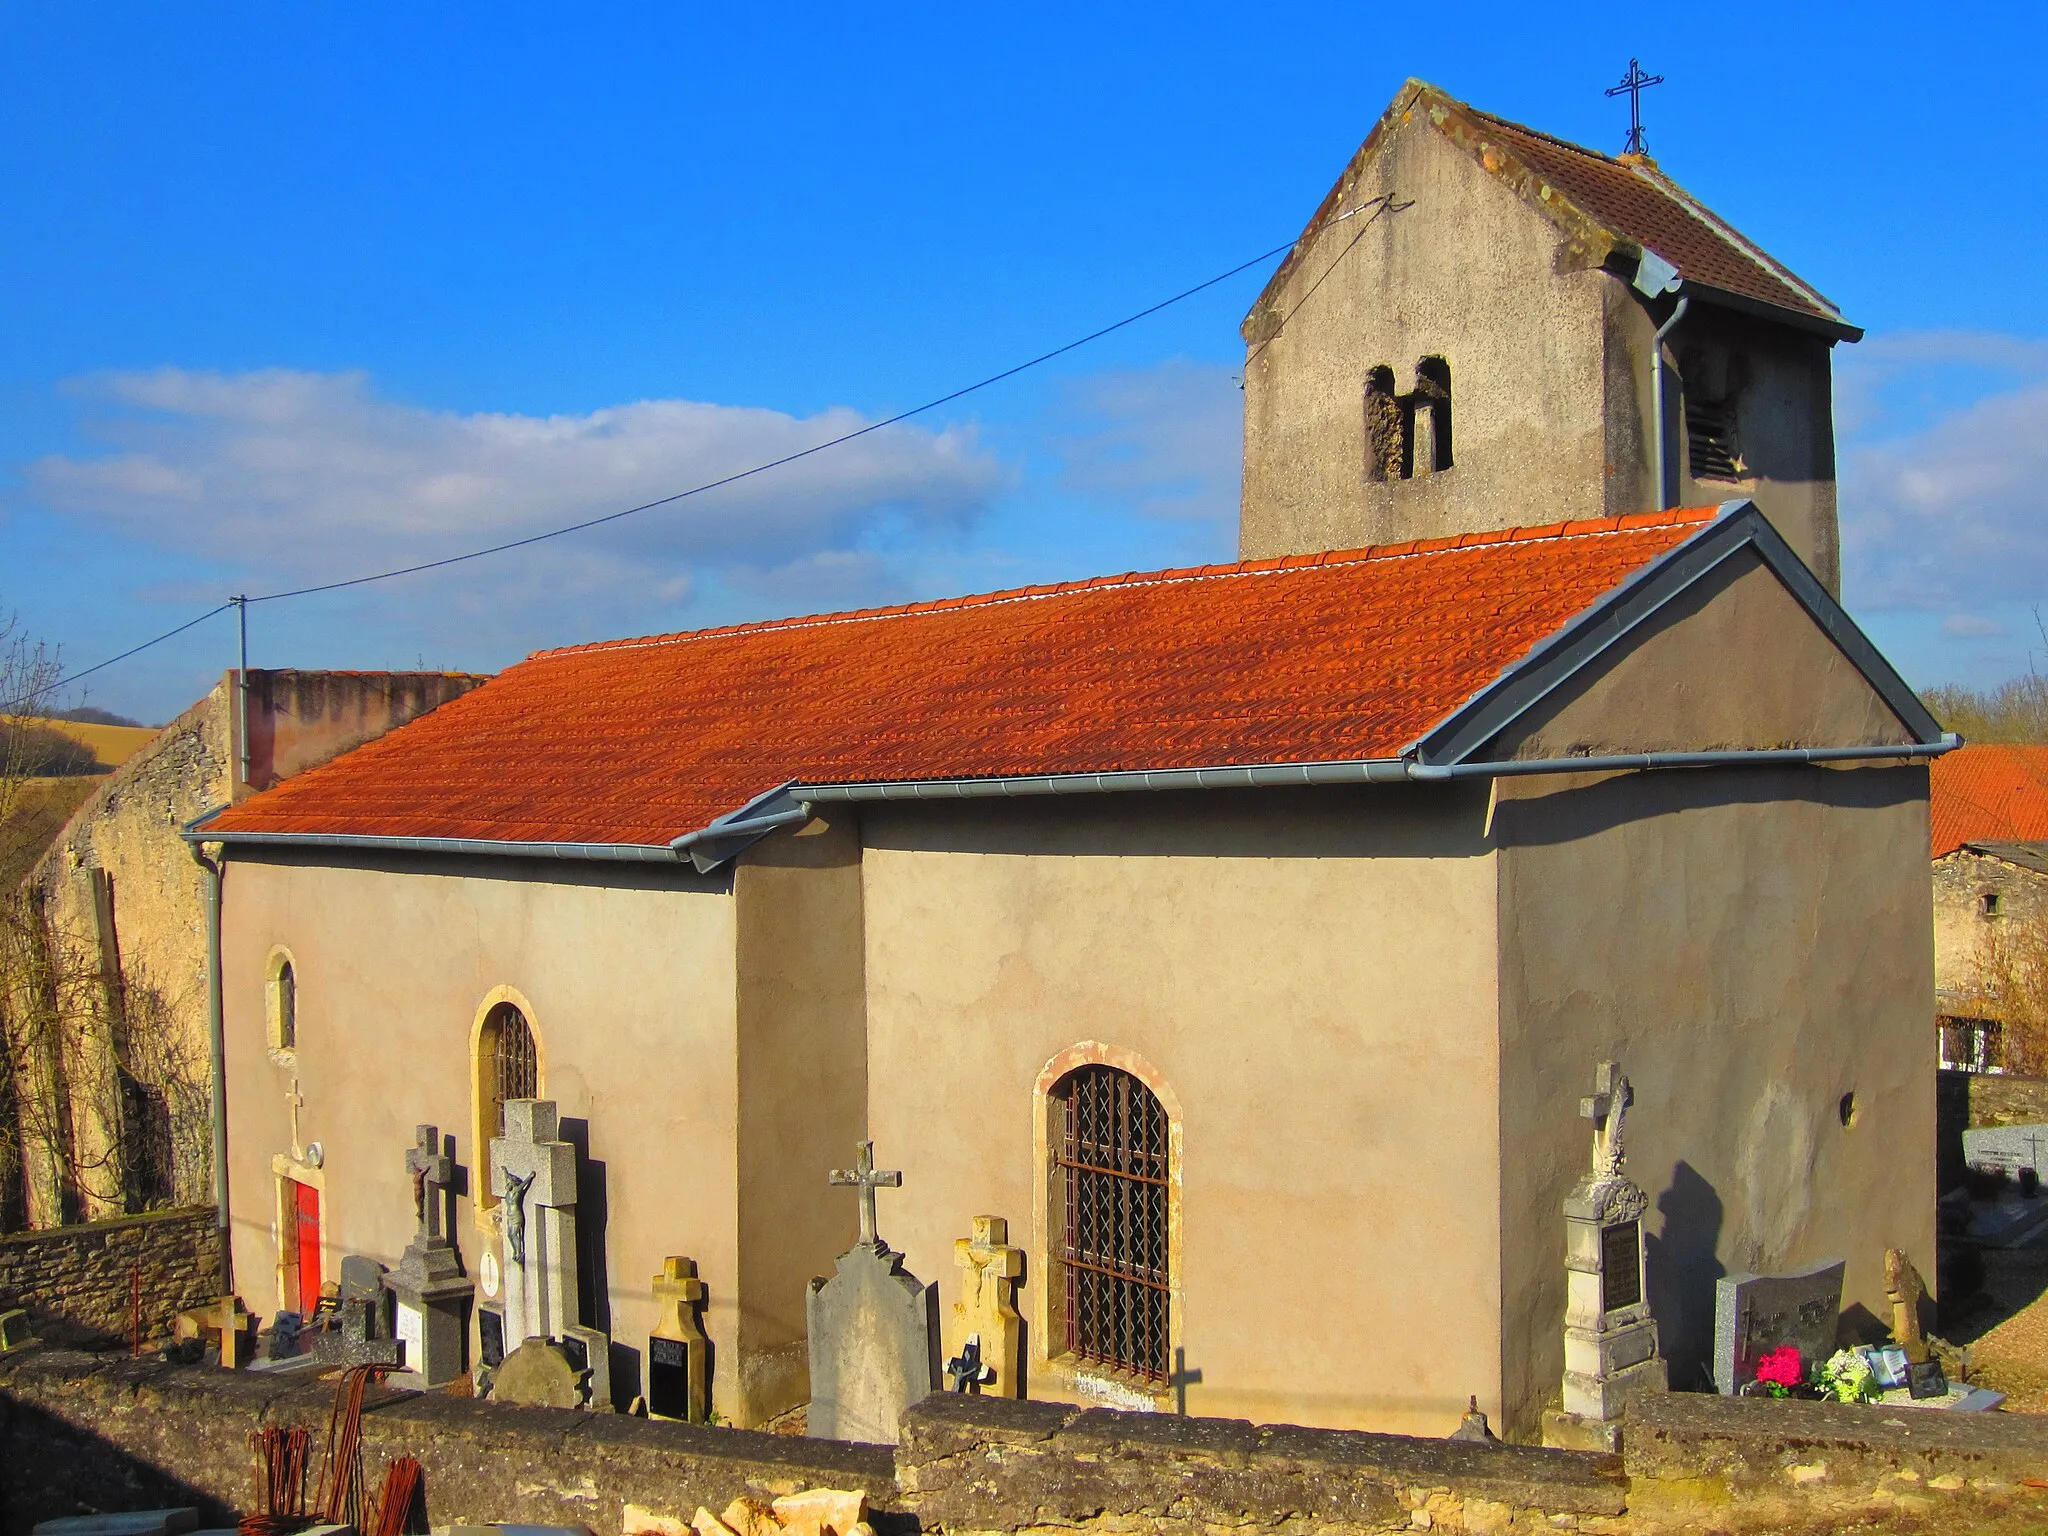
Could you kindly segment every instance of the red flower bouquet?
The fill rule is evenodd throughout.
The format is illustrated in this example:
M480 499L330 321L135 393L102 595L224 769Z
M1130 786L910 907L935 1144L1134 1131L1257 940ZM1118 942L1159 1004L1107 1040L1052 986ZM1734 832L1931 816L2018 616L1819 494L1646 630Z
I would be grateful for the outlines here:
M1766 1386L1773 1397L1788 1396L1791 1389L1804 1384L1804 1372L1798 1348L1793 1345L1784 1345L1769 1351L1757 1363L1755 1379Z

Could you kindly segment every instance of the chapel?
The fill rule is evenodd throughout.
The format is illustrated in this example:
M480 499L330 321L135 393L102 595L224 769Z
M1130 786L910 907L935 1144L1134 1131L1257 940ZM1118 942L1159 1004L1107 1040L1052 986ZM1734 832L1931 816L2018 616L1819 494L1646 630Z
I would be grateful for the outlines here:
M1241 561L543 651L389 734L220 811L189 834L224 860L218 942L235 1286L255 1308L297 1308L352 1254L395 1265L415 1226L406 1155L422 1122L452 1138L455 1243L484 1303L508 1232L489 1157L511 1101L550 1100L576 1153L579 1320L609 1337L613 1400L639 1393L664 1258L695 1261L719 1415L759 1426L807 1401L806 1290L856 1239L857 1200L828 1180L864 1140L903 1181L878 1195L879 1236L950 1299L958 1241L994 1215L1020 1253L1026 1396L1275 1421L1444 1435L1474 1397L1508 1438L1531 1439L1564 1371L1565 1197L1587 1168L1582 1101L1602 1060L1625 1060L1634 1091L1627 1169L1647 1195L1648 1294L1674 1387L1705 1385L1720 1275L1846 1260L1845 1301L1882 1314L1886 1247L1933 1268L1933 1089L1927 760L1952 744L1838 602L1829 348L1856 335L1828 302L1640 157L1620 160L1502 121L1411 81L1371 132L1247 318Z

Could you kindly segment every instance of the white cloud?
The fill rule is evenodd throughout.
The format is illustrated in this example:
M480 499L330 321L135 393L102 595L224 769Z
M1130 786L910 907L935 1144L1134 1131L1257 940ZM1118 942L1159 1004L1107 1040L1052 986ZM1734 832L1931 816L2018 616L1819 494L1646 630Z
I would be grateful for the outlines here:
M1855 607L1941 613L1943 633L1954 638L1989 638L2006 629L1983 611L2000 605L2040 603L2048 594L2048 343L1973 333L1918 333L1873 339L1867 359L1844 358L1842 399L1848 400L1840 460L1845 587Z
M256 587L309 585L456 554L646 502L812 446L868 424L846 407L801 418L772 410L657 399L556 416L431 411L380 398L365 375L266 370L226 376L168 368L92 378L72 386L96 410L90 428L108 444L106 452L46 457L30 467L30 485L45 503L124 537L213 558ZM677 603L706 578L865 600L890 593L889 572L862 549L878 531L956 532L970 526L1011 476L968 427L928 429L905 423L743 482L465 570L447 603L477 619L509 602L562 610L602 593L608 612Z
M1053 447L1061 458L1060 488L1096 499L1113 500L1145 516L1236 528L1241 481L1243 397L1235 373L1225 366L1175 359L1151 368L1100 373L1073 384L1054 424Z

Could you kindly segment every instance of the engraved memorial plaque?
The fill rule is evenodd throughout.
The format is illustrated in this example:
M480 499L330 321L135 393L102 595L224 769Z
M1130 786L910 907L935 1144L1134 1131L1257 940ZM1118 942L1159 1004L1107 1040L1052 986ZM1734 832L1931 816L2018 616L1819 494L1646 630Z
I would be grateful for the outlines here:
M1635 1305L1642 1300L1639 1221L1628 1221L1604 1229L1601 1234L1602 1282L1602 1310L1611 1312Z
M685 1341L654 1337L649 1339L649 1357L647 1406L650 1414L671 1419L688 1418L690 1402L687 1346Z

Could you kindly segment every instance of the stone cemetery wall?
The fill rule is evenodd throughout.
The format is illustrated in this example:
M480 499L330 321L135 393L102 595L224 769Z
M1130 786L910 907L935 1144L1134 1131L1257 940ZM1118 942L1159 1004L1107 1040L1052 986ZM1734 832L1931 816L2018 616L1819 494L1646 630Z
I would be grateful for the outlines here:
M113 1218L91 1223L0 1236L0 1311L19 1307L29 1311L36 1336L53 1343L100 1348L131 1343L136 1272L140 1270L141 1326L145 1342L168 1333L175 1313L219 1297L222 1280L216 1209L210 1205Z
M1943 1079L1961 1079L1967 1116L1964 1128L2048 1122L2048 1078L2026 1077L2002 1074L1979 1074L1944 1071L1940 1074Z
M1166 1536L1223 1528L1237 1536L1332 1536L1420 1529L1497 1533L1574 1530L1600 1536L1807 1531L1964 1529L1987 1536L2048 1529L2048 1421L2016 1415L1965 1415L1653 1393L1631 1402L1624 1457L1154 1415L939 1394L911 1409L898 1450L565 1410L518 1408L379 1388L370 1395L363 1424L365 1474L374 1489L395 1455L417 1456L431 1523L577 1523L605 1536L625 1530L626 1506L685 1523L696 1509L819 1487L866 1490L879 1536L1090 1532ZM197 1504L203 1526L219 1526L253 1507L256 1464L248 1437L261 1424L304 1423L323 1441L333 1386L313 1379L162 1365L31 1347L0 1360L0 1536L26 1536L36 1520L91 1510Z
M1899 1529L2015 1533L2048 1530L2048 1418L2004 1413L1955 1413L1670 1393L1631 1400L1623 1444L1631 1518L1635 1532L1830 1530L1857 1520L1897 1521Z

